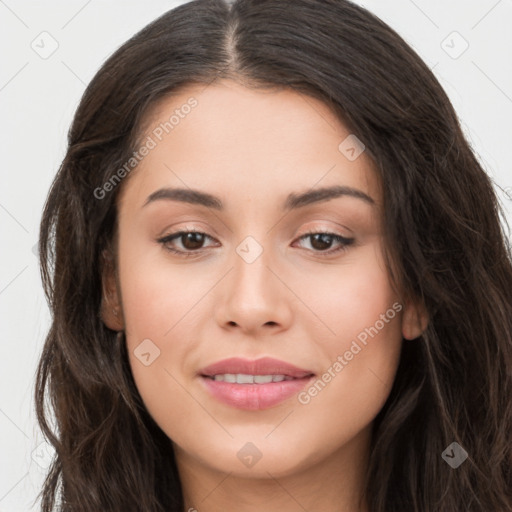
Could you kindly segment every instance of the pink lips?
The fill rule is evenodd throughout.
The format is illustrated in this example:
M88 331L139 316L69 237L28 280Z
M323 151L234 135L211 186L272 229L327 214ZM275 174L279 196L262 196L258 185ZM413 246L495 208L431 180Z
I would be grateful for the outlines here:
M265 409L278 404L289 398L304 388L314 375L311 371L299 368L286 362L266 357L256 360L249 360L238 358L232 358L223 360L208 366L199 372L202 381L213 397L226 404L240 409L251 410ZM259 383L242 383L214 380L214 375L226 375L224 374L236 375L240 374L249 375L284 375L286 379L279 382Z

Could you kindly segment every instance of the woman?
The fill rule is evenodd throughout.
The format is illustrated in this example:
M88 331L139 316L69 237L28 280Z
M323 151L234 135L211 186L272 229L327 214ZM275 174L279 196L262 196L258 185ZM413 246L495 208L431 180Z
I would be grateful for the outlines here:
M87 88L70 129L68 150L48 197L41 225L40 250L43 280L54 318L39 365L36 392L38 422L57 452L42 493L44 512L60 505L60 510L229 511L351 510L360 512L495 511L512 509L512 296L512 263L492 184L466 141L450 101L427 66L393 30L364 9L344 0L238 0L231 4L219 0L197 0L173 9L138 33L109 58ZM49 394L58 429L51 429L43 403Z

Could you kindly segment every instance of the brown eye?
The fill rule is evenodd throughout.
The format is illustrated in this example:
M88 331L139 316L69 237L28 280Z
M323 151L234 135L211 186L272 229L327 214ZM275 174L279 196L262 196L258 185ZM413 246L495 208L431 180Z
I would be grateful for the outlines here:
M314 235L310 235L311 244L315 249L323 251L324 250L329 249L332 244L334 240L334 236L324 233L318 233Z
M299 240L309 239L313 252L329 254L344 250L355 242L355 238L347 238L334 233L324 232L312 232L301 236ZM332 243L338 243L339 247L331 249Z
M157 241L163 245L166 250L185 256L192 256L196 255L195 252L199 253L207 239L213 239L205 233L194 231L178 231L180 232L173 233L157 240ZM178 248L171 247L177 243L179 241Z
M180 238L184 247L189 250L193 250L201 248L201 247L204 242L205 237L203 233L193 232L187 232L179 235L179 239Z

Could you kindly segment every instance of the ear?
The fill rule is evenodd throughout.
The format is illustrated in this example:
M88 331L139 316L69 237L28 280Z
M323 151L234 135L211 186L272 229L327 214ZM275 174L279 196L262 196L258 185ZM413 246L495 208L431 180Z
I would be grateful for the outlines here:
M427 328L429 321L429 315L424 305L419 303L419 301L410 301L406 303L402 317L402 334L405 339L410 340L418 338Z
M105 249L102 254L102 290L101 317L105 325L109 328L116 331L120 331L124 330L124 320L119 290L117 285L115 263L114 258L110 250Z

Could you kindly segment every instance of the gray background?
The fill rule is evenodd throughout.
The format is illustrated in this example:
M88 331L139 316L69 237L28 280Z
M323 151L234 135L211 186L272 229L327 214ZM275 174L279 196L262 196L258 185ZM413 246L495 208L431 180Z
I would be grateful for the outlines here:
M85 87L107 56L143 26L183 1L134 1L76 0L39 2L0 0L0 33L3 61L0 67L0 115L2 131L0 206L1 248L0 283L1 346L0 369L0 512L39 510L31 505L40 489L51 454L36 425L32 398L36 363L49 325L49 313L42 290L34 247L37 242L42 207L51 182L64 155L67 131L76 107ZM512 0L389 0L385 2L374 0L359 3L375 13L402 35L434 71L453 103L468 138L486 171L493 177L510 222L512 218L512 175L510 162L512 99Z

